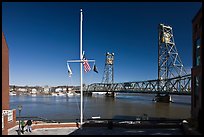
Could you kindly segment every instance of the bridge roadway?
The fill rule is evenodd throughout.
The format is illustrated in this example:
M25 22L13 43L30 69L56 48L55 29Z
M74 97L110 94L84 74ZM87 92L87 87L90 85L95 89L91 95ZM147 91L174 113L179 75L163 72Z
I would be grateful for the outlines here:
M127 93L141 93L156 94L160 93L161 94L165 94L184 95L191 95L191 74L187 74L189 75L179 76L181 77L176 77L164 80L152 80L133 82L115 83L110 84L102 83L95 83L88 85L86 89L84 91L88 93L95 92L108 92Z

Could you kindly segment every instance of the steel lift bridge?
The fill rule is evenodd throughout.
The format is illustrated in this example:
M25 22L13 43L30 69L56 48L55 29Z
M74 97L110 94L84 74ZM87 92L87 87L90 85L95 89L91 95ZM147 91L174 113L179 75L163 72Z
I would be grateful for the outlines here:
M158 78L154 80L139 81L133 82L114 83L113 80L113 74L114 54L108 53L106 55L106 59L103 79L102 83L95 83L88 85L86 90L85 91L90 93L95 92L110 92L114 95L113 93L119 92L128 93L142 93L157 94L158 96L163 95L171 94L184 95L191 95L191 74L187 74L185 70L176 48L172 27L164 25L165 24L159 24L158 29Z

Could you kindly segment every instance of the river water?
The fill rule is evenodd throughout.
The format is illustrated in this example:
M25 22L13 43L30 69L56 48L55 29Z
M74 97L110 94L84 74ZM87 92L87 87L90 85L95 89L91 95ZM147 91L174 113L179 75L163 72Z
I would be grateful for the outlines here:
M89 118L93 116L99 116L102 118L106 119L123 116L138 116L146 114L150 117L176 118L181 118L181 119L190 117L191 105L191 96L187 95L171 95L173 102L171 103L160 103L152 101L155 95L153 94L129 94L117 94L115 98L107 97L102 96L104 95L98 95L90 97L84 95L83 102L84 106L83 109L84 115L84 119ZM80 96L73 96L69 97L63 96L45 96L39 96L10 96L10 109L17 109L18 104L24 106L21 112L21 116L35 116L42 117L47 119L63 121L76 121L76 119L80 119ZM19 116L18 109L16 115Z

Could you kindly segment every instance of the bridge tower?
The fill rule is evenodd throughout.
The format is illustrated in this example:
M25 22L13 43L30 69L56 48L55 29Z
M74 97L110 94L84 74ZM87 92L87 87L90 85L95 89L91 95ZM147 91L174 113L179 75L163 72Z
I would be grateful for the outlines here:
M113 84L114 80L114 67L113 69L114 61L114 53L111 53L107 52L106 55L105 63L104 72L103 76L102 83L105 84L106 87L104 87L108 90L106 91L111 91L111 85ZM110 95L108 92L105 94L109 96L114 96L112 92L111 93Z
M165 80L171 78L180 76L185 75L187 74L185 69L184 68L175 45L174 38L173 34L172 27L168 26L166 26L163 24L159 24L159 29L158 54L158 77L159 81Z
M172 27L164 25L165 24L159 24L158 31L159 29L158 42L158 88L157 86L159 92L160 91L168 90L166 91L170 90L166 88L170 87L168 85L169 83L167 79L174 78L172 77L177 77L188 74L186 72L186 71L183 66L182 62L180 58L175 44L173 32ZM167 86L164 86L165 85Z
M114 57L114 53L111 53L107 52L106 55L105 65L103 79L102 78L102 83L107 84L112 84L114 81L114 76L113 78L114 74L113 76L114 72L113 74L114 70L113 72Z

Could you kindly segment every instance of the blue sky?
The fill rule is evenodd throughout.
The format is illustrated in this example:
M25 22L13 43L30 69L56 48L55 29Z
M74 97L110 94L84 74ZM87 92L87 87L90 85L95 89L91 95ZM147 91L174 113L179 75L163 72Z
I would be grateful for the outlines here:
M70 63L73 74L71 78L68 77L66 60L79 59L79 30L80 8L83 8L83 49L87 58L96 60L96 64L99 72L98 74L92 71L84 74L84 83L87 84L101 82L103 77L105 62L105 56L106 52L115 53L114 68L114 82L121 82L157 79L158 45L158 24L162 23L172 27L176 46L184 66L189 73L192 66L192 19L203 4L199 2L132 2L79 2L15 2L2 2L2 31L4 32L9 49L9 81L10 85L14 85L43 86L47 85L51 86L64 85L80 85L80 67L79 63ZM90 63L91 67L94 63Z

